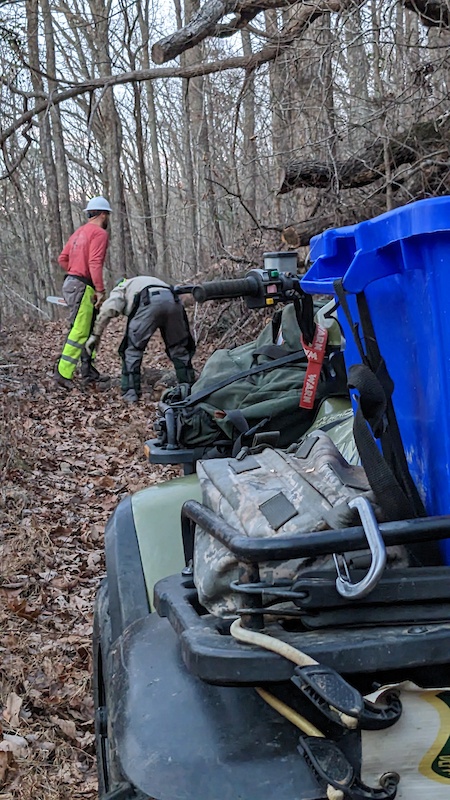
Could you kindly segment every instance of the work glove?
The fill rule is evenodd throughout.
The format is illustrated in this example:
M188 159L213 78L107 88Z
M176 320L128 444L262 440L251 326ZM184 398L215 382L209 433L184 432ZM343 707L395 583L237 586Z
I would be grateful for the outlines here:
M99 309L103 303L105 299L106 294L103 290L103 292L98 292L98 290L95 294L94 299L94 304L96 309Z
M85 349L89 356L92 356L93 351L97 349L100 339L100 337L93 334L88 338L88 339L84 345Z

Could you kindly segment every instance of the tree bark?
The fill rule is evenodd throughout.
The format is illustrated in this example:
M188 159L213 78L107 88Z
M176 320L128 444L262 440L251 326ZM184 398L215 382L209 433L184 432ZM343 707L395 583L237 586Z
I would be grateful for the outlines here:
M53 145L54 144L55 164L61 223L62 238L64 242L70 237L74 230L70 199L69 182L60 112L59 106L51 105L50 110ZM48 0L40 0L44 24L46 48L46 58L49 94L53 94L57 90L55 47L51 10Z
M114 280L126 274L133 274L133 266L134 262L132 244L125 204L120 160L121 154L121 123L116 109L112 87L106 88L96 113L100 115L102 124L104 165L106 178L105 183L106 194L113 209L108 259ZM112 76L108 39L108 22L109 6L102 0L89 0L92 15L95 28L95 54L96 68L100 76L107 80Z
M47 209L47 216L42 220L46 230L48 244L49 260L51 266L50 275L50 281L53 289L55 287L60 270L58 263L58 257L63 246L59 212L57 179L51 144L52 139L49 116L42 112L39 121L39 132L40 146L45 179L45 186L46 192L45 205ZM38 29L39 19L38 0L30 0L26 3L27 25L27 33L28 55L31 68L31 79L34 91L39 94L45 94L41 73L41 67L39 59Z

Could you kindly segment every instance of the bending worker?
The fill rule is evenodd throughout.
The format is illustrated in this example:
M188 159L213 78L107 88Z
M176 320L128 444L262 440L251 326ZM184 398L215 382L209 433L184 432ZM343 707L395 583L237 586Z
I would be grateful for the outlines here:
M141 366L144 352L153 334L159 329L164 341L167 355L174 364L178 382L192 384L196 380L191 360L195 352L195 344L191 334L185 310L180 298L168 284L151 276L139 276L123 280L118 283L102 306L93 328L93 333L86 344L87 352L92 353L98 345L104 330L111 319L122 314L128 317L126 332L118 351L122 358L122 393L125 400L131 403L136 403L141 395Z
M88 217L88 222L76 230L69 239L58 259L60 265L68 274L63 282L62 293L70 312L69 322L70 330L54 372L54 378L57 383L67 389L71 389L73 385L73 378L78 362L81 356L81 376L85 384L99 380L101 376L92 364L92 356L86 350L84 346L91 333L96 312L100 307L105 297L103 269L108 243L107 229L111 207L105 197L95 197L89 201L84 210Z

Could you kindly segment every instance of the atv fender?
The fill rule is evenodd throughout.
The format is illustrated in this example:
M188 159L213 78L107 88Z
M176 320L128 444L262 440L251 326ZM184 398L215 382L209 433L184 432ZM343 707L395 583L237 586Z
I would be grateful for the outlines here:
M188 672L182 660L177 636L168 622L154 613L130 625L111 650L108 666L110 678L109 727L113 737L110 744L125 780L146 797L162 800L254 800L260 796L280 800L325 800L323 789L319 788L306 762L298 752L299 731L266 705L253 688L212 686L199 681ZM354 742L358 753L360 744Z
M105 551L109 590L109 608L111 617L112 641L133 621L147 614L152 609L154 585L163 577L180 572L185 565L181 533L181 509L184 502L189 499L201 500L200 486L196 474L174 479L168 482L154 485L122 500L108 522L105 532Z

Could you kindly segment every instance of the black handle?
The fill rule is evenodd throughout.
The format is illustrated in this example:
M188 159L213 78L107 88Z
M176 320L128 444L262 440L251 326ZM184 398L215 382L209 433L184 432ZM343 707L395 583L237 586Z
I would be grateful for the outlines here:
M250 276L242 279L227 279L214 281L210 281L194 286L192 292L194 298L197 302L202 303L208 300L229 298L253 296L258 296L260 292L259 281L254 277Z

